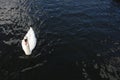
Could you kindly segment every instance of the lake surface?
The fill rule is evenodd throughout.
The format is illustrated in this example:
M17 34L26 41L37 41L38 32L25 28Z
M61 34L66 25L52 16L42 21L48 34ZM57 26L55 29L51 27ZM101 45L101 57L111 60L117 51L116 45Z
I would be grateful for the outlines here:
M110 0L0 0L0 80L58 80L65 80L63 79L70 80L68 79L77 80L120 80L120 3ZM34 29L37 39L37 45L30 56L25 56L21 46L21 41L29 29L30 25Z

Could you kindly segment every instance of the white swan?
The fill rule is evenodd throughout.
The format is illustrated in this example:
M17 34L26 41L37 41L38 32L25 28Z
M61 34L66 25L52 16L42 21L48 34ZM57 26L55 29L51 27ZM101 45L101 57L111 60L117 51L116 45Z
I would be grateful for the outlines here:
M31 55L33 49L35 48L37 40L34 32L31 26L29 30L27 33L24 37L21 43L23 51L24 51L26 55Z

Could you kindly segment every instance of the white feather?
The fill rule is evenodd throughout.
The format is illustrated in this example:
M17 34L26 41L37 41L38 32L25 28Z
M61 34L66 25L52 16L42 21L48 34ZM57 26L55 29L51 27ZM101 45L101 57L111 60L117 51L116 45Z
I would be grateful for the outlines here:
M24 51L26 55L31 55L33 49L35 48L37 40L34 32L31 26L29 30L27 33L24 37L21 44L22 44L22 48ZM29 44L25 45L25 39L27 39L28 43Z

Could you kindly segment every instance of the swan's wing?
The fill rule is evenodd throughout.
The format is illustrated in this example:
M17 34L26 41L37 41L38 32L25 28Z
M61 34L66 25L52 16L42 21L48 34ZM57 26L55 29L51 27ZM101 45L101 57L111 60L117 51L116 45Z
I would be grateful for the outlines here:
M26 37L28 38L29 48L30 46L30 51L31 51L35 48L36 44L36 37L34 32L32 28L30 27L29 31L27 32Z

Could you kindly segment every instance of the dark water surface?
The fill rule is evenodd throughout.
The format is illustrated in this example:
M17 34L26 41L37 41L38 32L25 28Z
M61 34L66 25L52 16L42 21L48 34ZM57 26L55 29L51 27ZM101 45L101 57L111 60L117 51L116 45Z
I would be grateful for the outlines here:
M110 0L0 0L0 80L65 80L63 79L70 80L68 79L77 80L120 80L120 4ZM33 52L31 56L25 56L21 46L21 41L28 30L31 25L34 30L37 37L37 45Z

